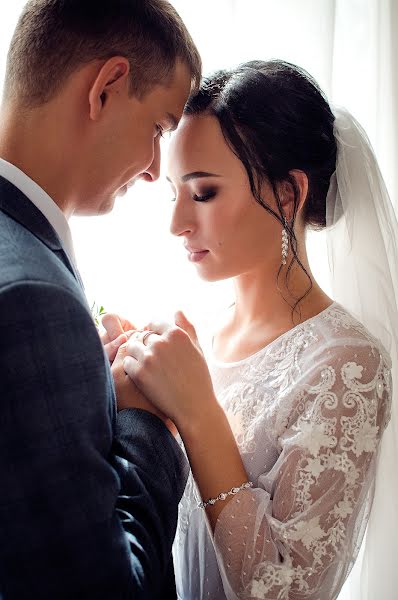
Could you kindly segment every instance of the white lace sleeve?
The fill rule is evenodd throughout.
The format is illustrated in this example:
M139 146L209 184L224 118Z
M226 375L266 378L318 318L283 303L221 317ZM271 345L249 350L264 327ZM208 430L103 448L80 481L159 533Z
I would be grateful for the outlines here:
M334 598L354 559L364 531L372 496L377 452L381 435L389 418L390 386L390 370L377 349L363 341L355 345L324 348L309 357L291 391L291 411L279 436L280 455L272 470L259 477L256 488L239 493L222 511L215 529L214 544L227 600L266 599L313 600Z

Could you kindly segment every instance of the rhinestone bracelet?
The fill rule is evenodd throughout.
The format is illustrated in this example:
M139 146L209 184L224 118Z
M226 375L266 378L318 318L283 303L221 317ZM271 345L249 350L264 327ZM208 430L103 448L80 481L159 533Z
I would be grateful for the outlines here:
M205 508L209 505L214 505L217 501L221 500L225 500L229 496L234 495L243 490L253 487L253 482L249 481L244 483L238 487L234 487L229 491L220 493L217 497L209 499L210 500L200 502L198 505L199 508Z

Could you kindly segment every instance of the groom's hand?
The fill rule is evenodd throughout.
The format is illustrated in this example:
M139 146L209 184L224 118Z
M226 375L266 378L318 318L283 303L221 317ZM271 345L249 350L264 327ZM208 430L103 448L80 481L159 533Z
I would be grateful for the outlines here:
M136 328L130 321L112 313L107 313L102 320L102 325L106 331L100 336L110 363L112 364L121 345L127 342L130 332Z
M172 434L176 435L177 431L174 424L161 412L152 404L148 400L140 391L124 370L123 363L127 350L127 344L120 346L111 368L115 384L117 407L118 411L130 408L136 408L148 411L160 418L165 424Z

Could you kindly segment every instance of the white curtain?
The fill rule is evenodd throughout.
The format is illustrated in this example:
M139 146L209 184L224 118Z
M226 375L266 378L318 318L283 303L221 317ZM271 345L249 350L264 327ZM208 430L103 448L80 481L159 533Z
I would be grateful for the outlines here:
M188 25L202 54L206 72L252 59L282 58L303 66L316 78L332 102L346 106L366 129L373 144L394 204L398 209L398 4L395 0L265 0L172 0ZM73 219L72 224L77 256L89 299L131 318L138 326L155 316L169 317L180 307L196 322L204 322L208 315L228 302L231 291L230 283L206 284L198 280L191 265L187 264L180 242L173 240L168 231L172 207L169 187L163 180L153 185L139 184L118 202L114 212L106 217L87 219ZM13 0L12 4L3 2L0 8L0 68L4 71L6 50L18 15L24 2ZM322 234L314 234L308 239L314 272L325 289L329 289L326 251ZM364 600L358 592L357 578L354 574L341 596L341 600ZM389 565L385 577L393 574L393 564L385 561L385 551L380 548L381 564ZM392 600L398 596L398 589L393 595L372 597L365 600ZM379 567L371 564L370 577L376 579Z

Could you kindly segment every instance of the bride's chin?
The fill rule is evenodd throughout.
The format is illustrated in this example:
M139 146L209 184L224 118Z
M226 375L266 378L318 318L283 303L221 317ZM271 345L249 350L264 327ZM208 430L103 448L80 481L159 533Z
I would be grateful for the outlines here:
M215 273L207 272L205 270L197 269L197 274L201 280L208 282L216 282L227 278L229 277L224 277L219 274Z

